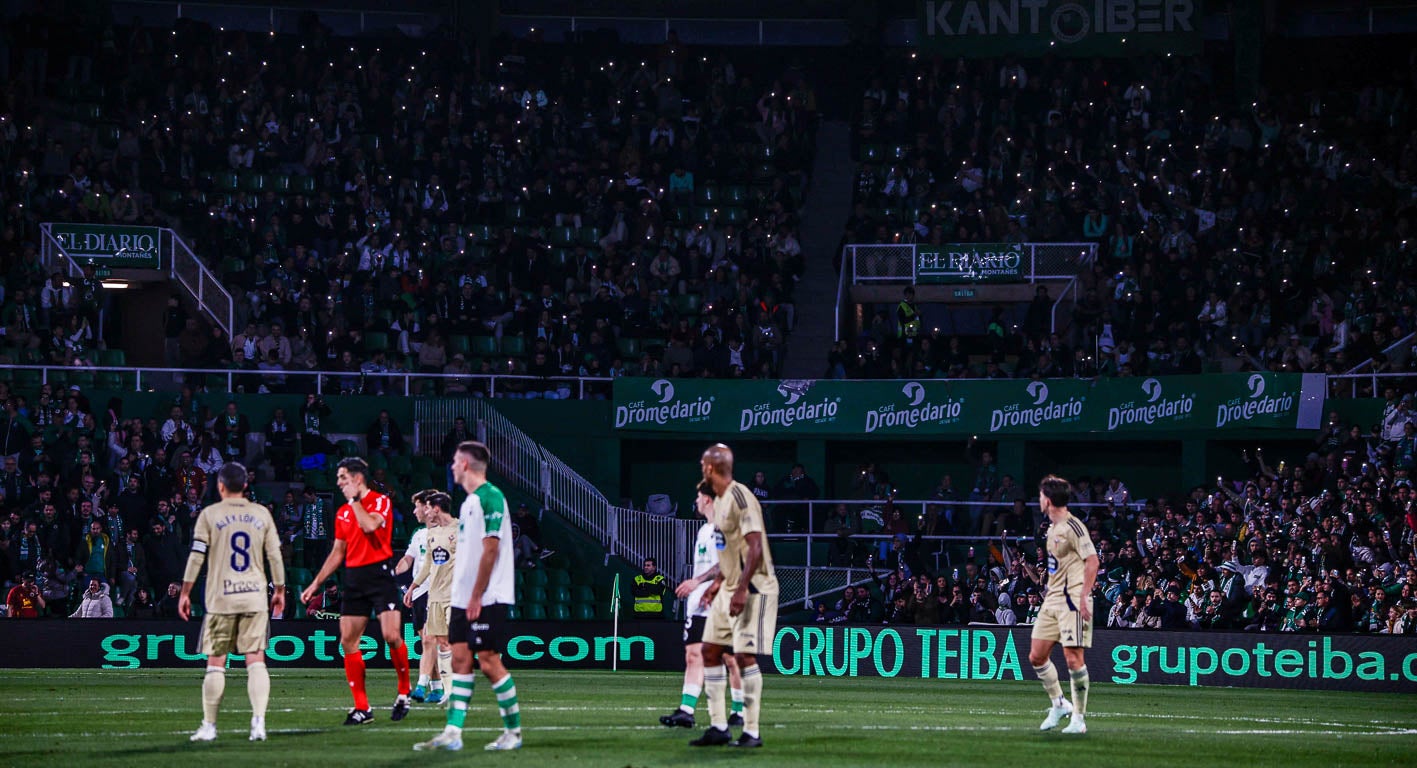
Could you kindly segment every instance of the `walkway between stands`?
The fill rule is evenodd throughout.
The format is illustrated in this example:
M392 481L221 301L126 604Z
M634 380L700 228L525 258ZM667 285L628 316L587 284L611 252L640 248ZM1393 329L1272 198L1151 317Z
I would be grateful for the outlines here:
M783 373L784 378L820 378L824 376L827 357L835 334L835 307L838 282L833 256L840 241L841 227L850 214L854 166L850 152L850 132L847 122L832 120L821 123L817 137L817 163L806 197L807 207L802 216L800 230L807 268L795 292L796 323Z

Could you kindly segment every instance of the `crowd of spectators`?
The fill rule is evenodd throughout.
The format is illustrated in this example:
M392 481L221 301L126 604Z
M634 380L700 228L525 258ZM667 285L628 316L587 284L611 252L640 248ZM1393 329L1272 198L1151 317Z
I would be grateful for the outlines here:
M970 60L902 54L886 62L865 89L854 121L854 145L860 164L843 242L873 244L1070 242L1096 244L1096 259L1049 262L1040 272L1079 275L1069 318L1066 304L1055 335L1049 316L1061 284L1040 295L1022 318L997 314L985 333L961 345L890 306L868 316L860 338L833 349L832 370L841 377L1062 376L1193 373L1217 368L1342 373L1371 358L1373 371L1414 370L1410 342L1390 358L1384 350L1417 330L1413 219L1417 197L1417 141L1410 105L1417 82L1417 53L1390 65L1388 79L1334 75L1352 86L1320 88L1304 77L1285 80L1239 110L1216 57L1159 56L1113 60ZM1379 395L1363 383L1359 396Z
M798 238L798 211L812 161L816 115L813 85L799 66L741 72L733 57L669 41L655 48L550 45L534 39L498 42L495 51L475 51L448 39L336 39L311 16L298 35L252 34L183 21L169 31L133 25L91 28L90 20L24 17L15 22L14 68L0 101L0 160L10 172L0 182L0 260L4 278L8 356L81 365L105 335L69 321L103 300L81 290L50 291L36 253L38 221L175 225L234 294L233 339L174 301L165 318L166 363L176 366L251 370L252 389L280 391L313 385L309 377L283 376L287 371L341 371L334 389L354 392L383 372L557 376L671 375L757 377L777 375L794 317L793 292L805 266ZM565 390L532 383L504 390L557 397ZM77 43L69 22L94 34ZM449 381L452 393L483 385ZM50 57L50 41L68 42Z
M1410 397L1389 392L1381 429L1366 434L1356 426L1346 428L1333 412L1307 455L1273 465L1260 447L1242 454L1248 471L1172 495L1136 500L1119 477L1076 478L1071 510L1085 521L1101 560L1094 595L1096 625L1116 628L1417 634L1417 486L1417 422ZM839 505L821 531L838 534L832 545L833 564L883 568L874 585L851 586L840 600L820 602L815 621L938 624L1029 623L1038 611L1046 572L1046 555L1040 545L1018 543L1018 533L1041 538L1045 532L1031 491L1016 494L1015 515L1004 508L999 519L979 517L976 510L988 510L950 491L948 478L920 518L896 508L890 487L864 486L863 497L877 499L858 512ZM990 536L965 551L925 537L951 533ZM862 532L890 537L860 540Z
M7 606L11 616L45 611L65 616L82 607L82 615L175 616L176 599L197 514L216 499L214 473L229 460L267 464L277 479L291 480L296 459L334 450L327 437L329 409L315 397L300 408L300 423L288 423L281 408L255 434L263 438L254 452L247 439L254 428L234 403L209 405L189 388L173 399L166 417L126 413L121 399L94 405L78 387L56 393L46 384L31 398L0 381L0 545L0 584L12 599ZM331 494L308 483L276 497L259 494L254 483L248 493L273 511L286 562L292 567L317 568L331 548L333 508ZM387 469L387 456L396 455L402 437L384 412L371 424L366 438L374 470L370 485L399 499L403 491L400 477Z

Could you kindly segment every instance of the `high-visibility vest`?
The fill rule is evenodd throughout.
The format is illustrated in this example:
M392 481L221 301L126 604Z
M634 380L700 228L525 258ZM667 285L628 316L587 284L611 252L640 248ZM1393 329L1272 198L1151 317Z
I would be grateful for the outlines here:
M653 576L648 578L641 574L636 575L633 583L634 609L635 613L663 613L663 597L667 590L667 582L663 574L657 573Z

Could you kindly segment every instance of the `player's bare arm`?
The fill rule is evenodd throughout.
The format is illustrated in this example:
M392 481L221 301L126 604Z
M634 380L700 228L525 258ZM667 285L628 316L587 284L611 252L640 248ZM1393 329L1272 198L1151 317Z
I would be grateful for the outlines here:
M1092 604L1091 597L1099 567L1099 558L1095 555L1090 555L1084 562L1084 577L1082 595L1082 599L1079 603L1079 611L1084 621L1090 621L1092 617Z
M500 544L498 537L494 536L483 537L483 549L479 562L477 575L469 604L466 610L466 614L469 621L476 620L480 614L482 597L490 581L493 568L498 557Z
M715 565L698 577L691 577L682 582L676 587L675 592L676 597L682 599L686 598L697 588L704 583L718 580L720 573L719 565Z
M302 603L308 603L320 590L320 586L327 579L335 573L344 561L347 545L345 541L340 539L334 539L329 555L312 581L301 593Z
M423 565L419 578L412 581L409 589L404 592L403 603L406 607L413 607L414 594L426 581L433 568L431 549L423 555ZM410 556L406 556L399 562L399 567L395 571L396 575L405 571L409 568L403 564L405 560L410 563L415 559Z
M745 609L750 591L751 579L761 566L763 559L763 541L761 532L754 531L745 534L746 552L744 560L742 575L738 586L731 599L730 606L730 616L738 616Z
M361 502L358 498L353 498L349 500L349 504L361 531L365 533L372 533L376 531L384 525L384 518L378 515L371 513L364 509Z

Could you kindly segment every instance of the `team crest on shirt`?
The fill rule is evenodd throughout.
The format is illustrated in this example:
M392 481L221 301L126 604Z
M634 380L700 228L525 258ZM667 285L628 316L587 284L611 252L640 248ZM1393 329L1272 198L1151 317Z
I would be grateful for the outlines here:
M721 530L715 528L714 533L714 539L715 549L721 551L726 548L726 542L723 534Z

